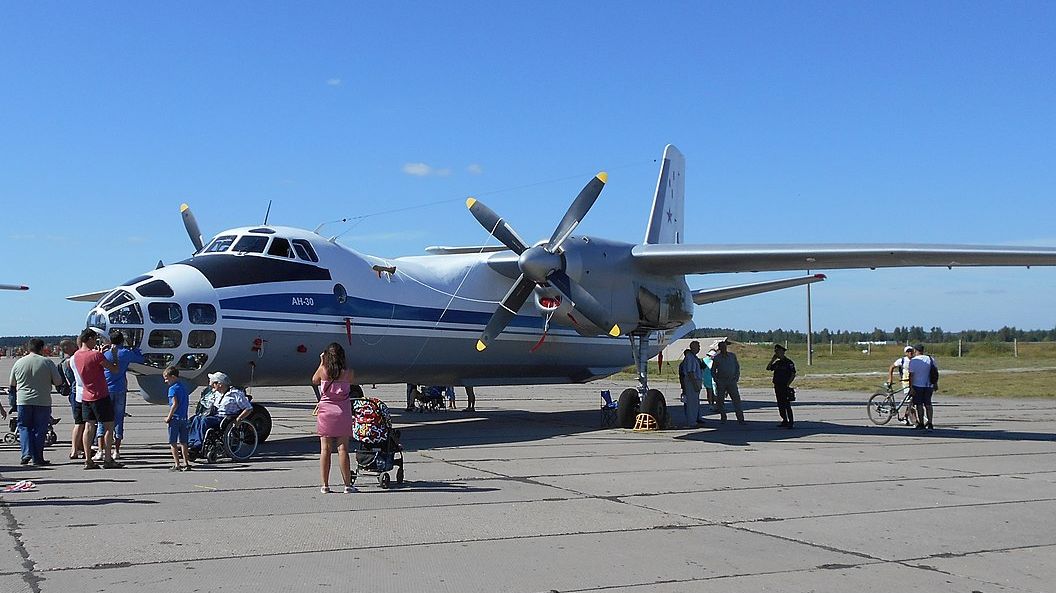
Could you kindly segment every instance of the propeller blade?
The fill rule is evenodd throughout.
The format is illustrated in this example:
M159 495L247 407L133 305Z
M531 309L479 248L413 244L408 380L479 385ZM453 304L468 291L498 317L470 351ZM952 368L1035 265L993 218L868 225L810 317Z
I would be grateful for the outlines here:
M547 250L552 252L557 250L578 225L595 202L607 181L607 173L601 172L589 181L573 202L556 228L551 238L547 244Z
M506 246L519 255L527 249L525 242L517 234L512 227L487 206L474 198L467 198L466 204L471 213L486 230Z
M547 280L568 298L572 303L574 308L585 318L598 327L604 330L611 336L616 337L622 333L618 325L611 320L611 316L604 306L587 291L574 281L563 271L555 271Z
M484 351L492 342L505 328L532 293L537 284L522 274L505 296L486 326L476 345L477 351Z
M203 249L204 245L201 233L197 222L188 205L185 203L179 207L185 228L195 249L195 254Z

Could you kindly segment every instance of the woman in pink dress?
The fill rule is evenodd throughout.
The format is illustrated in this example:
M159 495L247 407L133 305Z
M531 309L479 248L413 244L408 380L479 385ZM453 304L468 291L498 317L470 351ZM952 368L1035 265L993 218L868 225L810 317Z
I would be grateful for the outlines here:
M313 385L321 385L321 395L317 408L317 429L320 439L320 465L322 485L319 491L330 494L329 479L331 464L332 443L336 441L343 484L345 493L355 492L351 482L351 475L348 442L352 432L353 420L349 396L353 373L347 366L344 350L339 343L331 343L320 356L320 364L312 378Z

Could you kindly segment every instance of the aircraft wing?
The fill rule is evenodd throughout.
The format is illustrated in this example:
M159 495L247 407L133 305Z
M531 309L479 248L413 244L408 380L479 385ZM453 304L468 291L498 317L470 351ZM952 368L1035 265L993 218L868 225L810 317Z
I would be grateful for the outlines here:
M101 298L113 290L112 289L106 290L75 295L67 296L66 299L71 301L95 303Z
M964 245L890 244L771 245L764 244L750 245L643 244L631 248L634 264L644 272L669 275L802 270L896 267L1022 266L1056 266L1056 248Z

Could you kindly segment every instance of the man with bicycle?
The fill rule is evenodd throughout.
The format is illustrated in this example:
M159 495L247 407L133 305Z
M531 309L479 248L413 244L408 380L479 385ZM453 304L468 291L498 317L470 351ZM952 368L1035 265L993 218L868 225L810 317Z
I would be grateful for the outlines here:
M897 368L900 377L903 392L910 388L910 374L909 366L914 354L914 348L907 345L904 349L904 355L892 363L889 369L888 383L884 386L893 391L894 379L894 374ZM905 416L899 419L904 425L913 425L917 424L917 416L914 406L909 406Z

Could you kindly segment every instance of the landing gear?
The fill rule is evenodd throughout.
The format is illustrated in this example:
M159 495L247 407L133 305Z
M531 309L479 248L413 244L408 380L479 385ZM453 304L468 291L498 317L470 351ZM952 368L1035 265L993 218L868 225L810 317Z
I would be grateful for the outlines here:
M667 412L666 401L662 393L658 390L648 388L648 349L651 333L636 333L630 335L631 348L637 371L638 389L627 389L620 395L617 408L617 424L623 428L633 428L636 416L640 413L646 413L652 415L660 428L666 428L669 420Z

